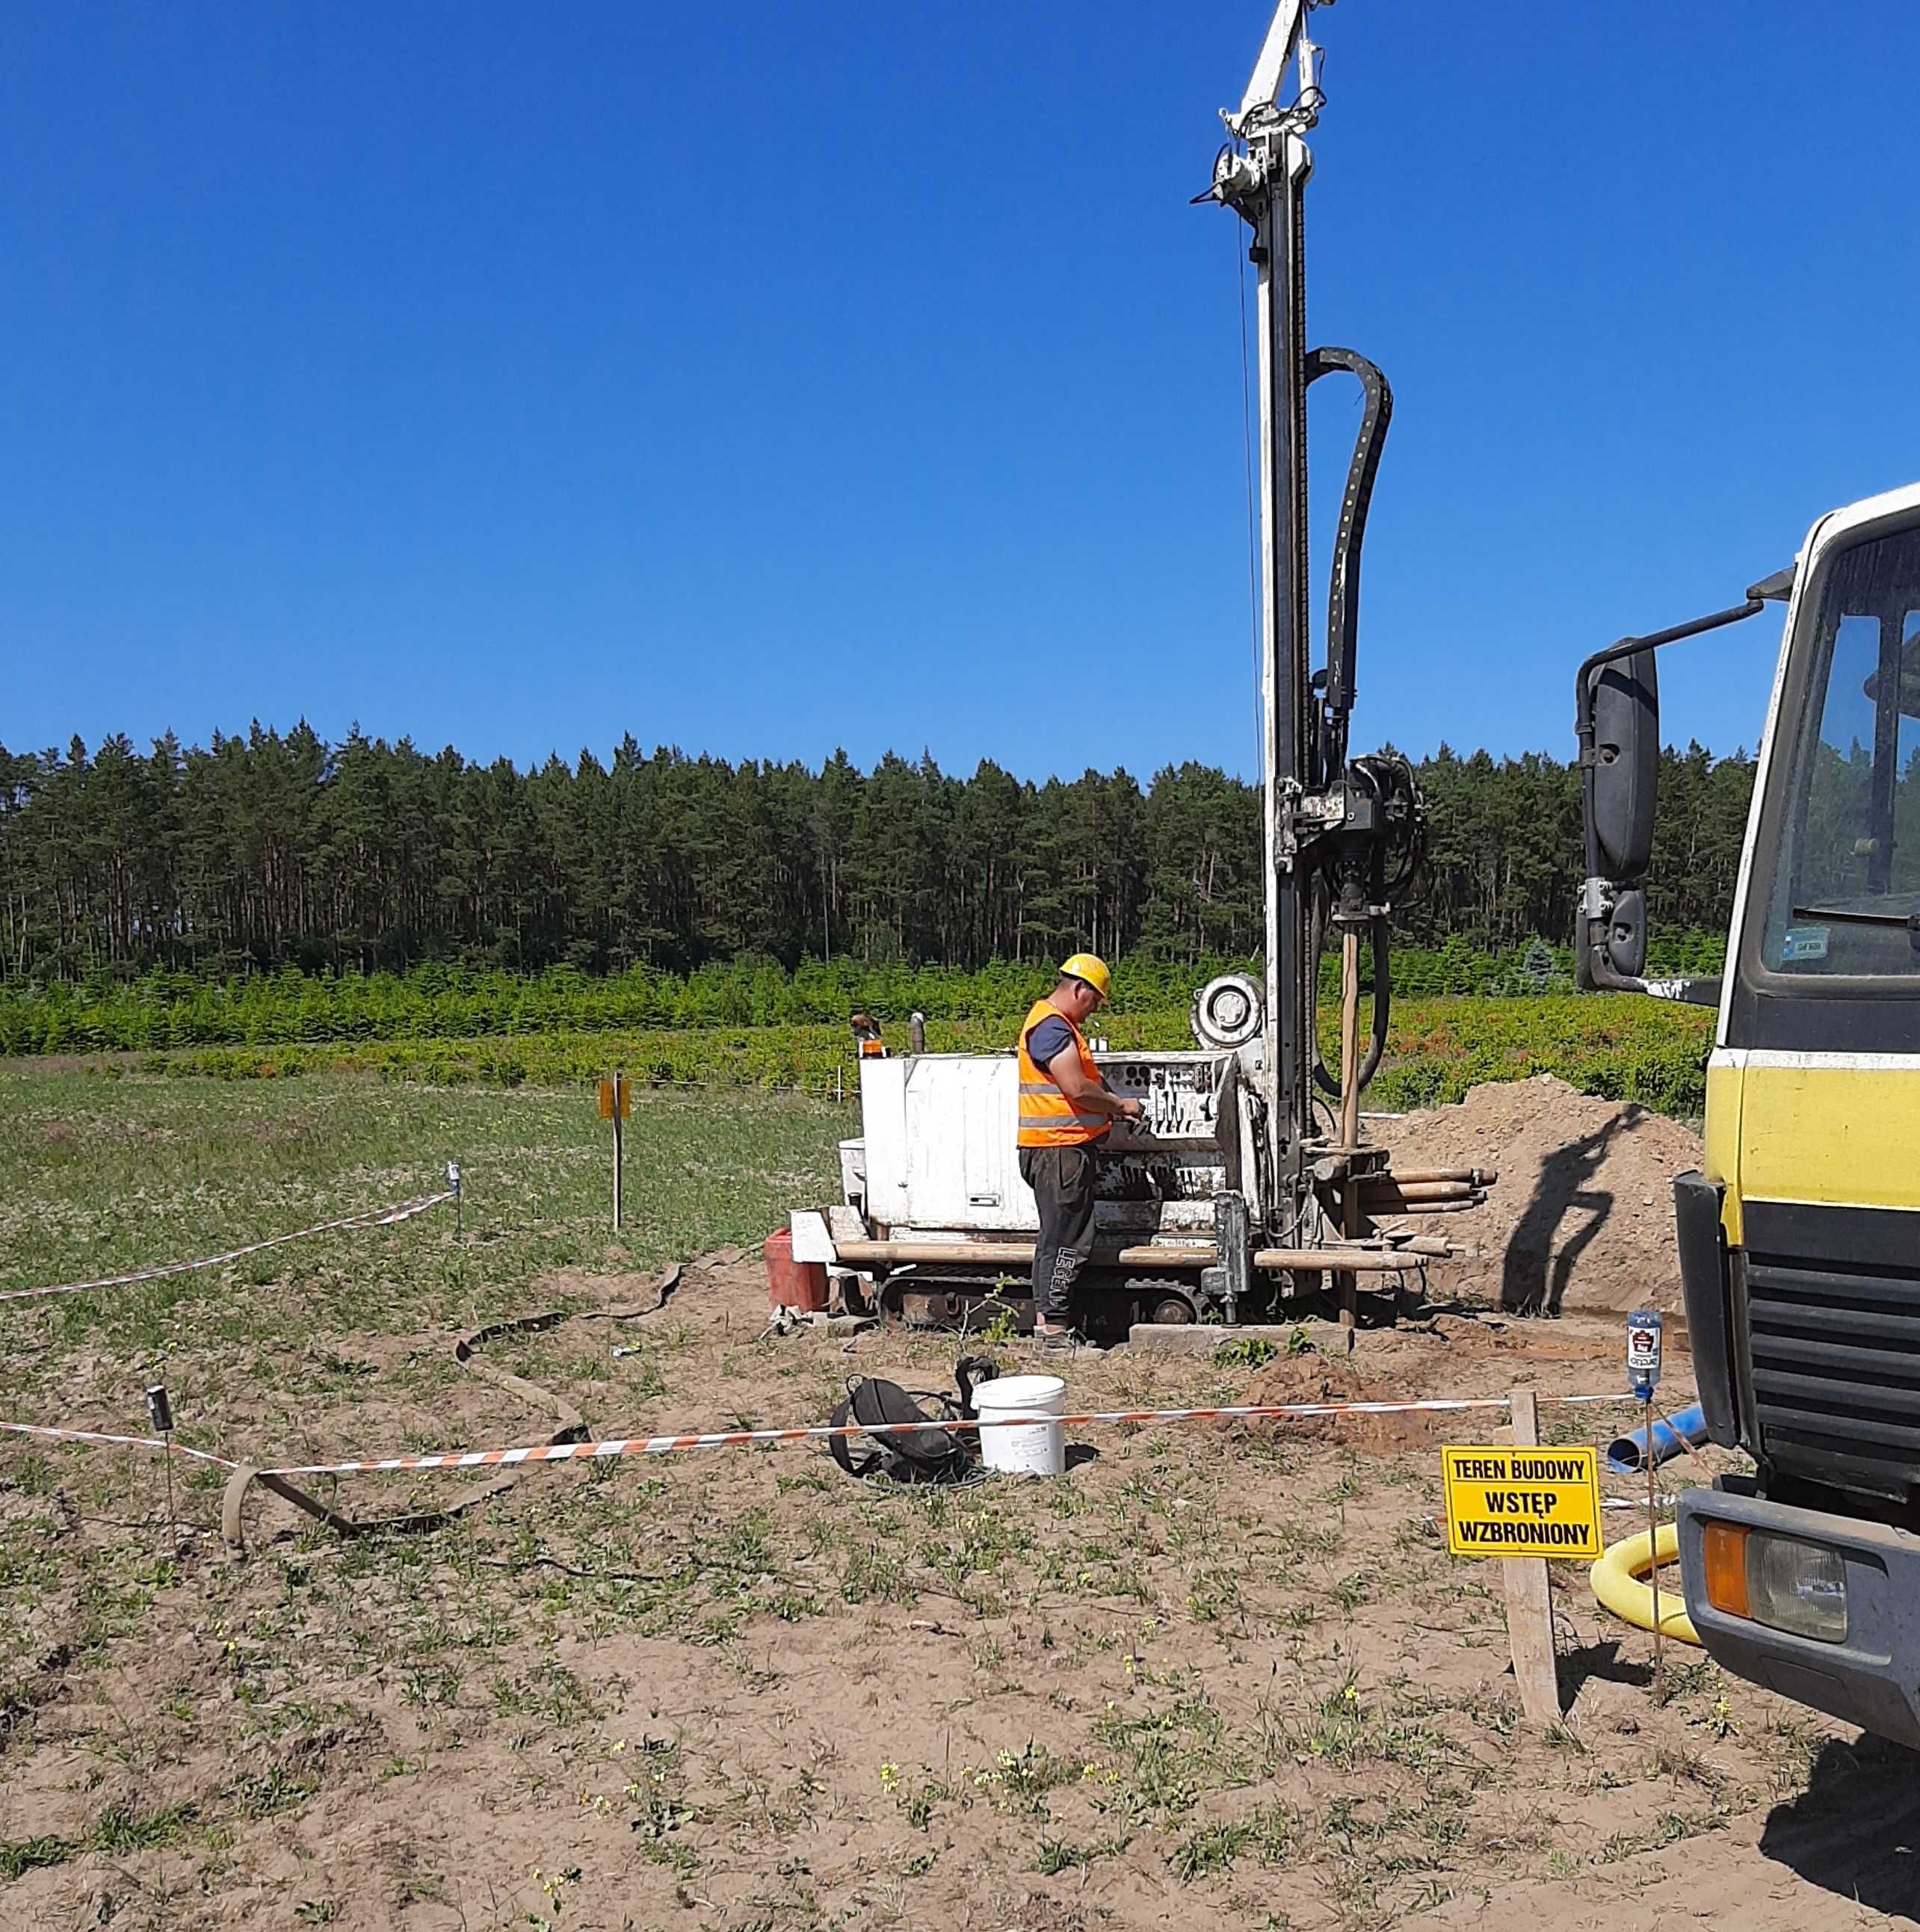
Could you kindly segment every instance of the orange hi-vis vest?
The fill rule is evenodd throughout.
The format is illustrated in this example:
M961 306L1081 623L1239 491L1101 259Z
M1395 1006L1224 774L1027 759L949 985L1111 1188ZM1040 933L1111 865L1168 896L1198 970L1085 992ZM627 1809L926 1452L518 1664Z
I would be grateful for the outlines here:
M1078 1146L1096 1142L1106 1136L1112 1123L1108 1115L1076 1113L1074 1105L1028 1050L1033 1029L1048 1018L1060 1019L1070 1030L1084 1072L1096 1084L1101 1078L1077 1026L1045 998L1034 1004L1021 1028L1018 1052L1019 1089L1018 1144L1022 1148Z

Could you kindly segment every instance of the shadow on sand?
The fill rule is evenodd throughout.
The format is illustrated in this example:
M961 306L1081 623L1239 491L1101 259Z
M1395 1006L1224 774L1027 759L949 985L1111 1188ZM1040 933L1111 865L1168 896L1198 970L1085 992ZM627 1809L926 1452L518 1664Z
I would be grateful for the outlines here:
M1852 1902L1890 1914L1920 1913L1920 1754L1870 1735L1852 1744L1828 1741L1818 1754L1806 1792L1773 1808L1763 1828L1759 1849L1808 1881Z
M1544 1158L1532 1196L1509 1237L1503 1267L1501 1306L1510 1315L1559 1315L1570 1275L1580 1256L1604 1226L1614 1206L1612 1193L1590 1186L1609 1143L1621 1124L1617 1118ZM1586 1222L1555 1252L1559 1230L1570 1215L1586 1214Z
M1652 1664L1623 1658L1619 1640L1610 1638L1561 1652L1556 1660L1563 1708L1570 1710L1588 1681L1597 1680L1650 1689L1654 1678Z

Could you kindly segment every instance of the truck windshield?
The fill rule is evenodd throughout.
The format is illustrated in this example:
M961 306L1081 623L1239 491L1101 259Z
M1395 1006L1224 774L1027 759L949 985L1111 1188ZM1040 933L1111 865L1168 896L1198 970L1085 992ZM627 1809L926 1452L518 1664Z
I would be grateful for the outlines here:
M1794 650L1808 656L1787 687L1780 755L1787 759L1778 851L1762 942L1765 969L1785 976L1920 976L1920 530L1908 530L1862 541L1828 562L1810 620L1804 612Z

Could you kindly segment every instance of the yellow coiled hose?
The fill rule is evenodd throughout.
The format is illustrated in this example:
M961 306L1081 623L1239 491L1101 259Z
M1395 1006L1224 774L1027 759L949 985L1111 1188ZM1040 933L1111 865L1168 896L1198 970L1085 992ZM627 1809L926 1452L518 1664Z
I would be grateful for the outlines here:
M1648 1534L1643 1532L1611 1546L1592 1565L1590 1579L1594 1594L1602 1606L1633 1626L1652 1632L1654 1628L1654 1592L1646 1580L1654 1566ZM1665 1636L1698 1647L1701 1641L1685 1610L1684 1598L1678 1592L1664 1588L1660 1591L1660 1631ZM1678 1560L1678 1526L1666 1523L1659 1527L1655 1548L1660 1563L1670 1564Z

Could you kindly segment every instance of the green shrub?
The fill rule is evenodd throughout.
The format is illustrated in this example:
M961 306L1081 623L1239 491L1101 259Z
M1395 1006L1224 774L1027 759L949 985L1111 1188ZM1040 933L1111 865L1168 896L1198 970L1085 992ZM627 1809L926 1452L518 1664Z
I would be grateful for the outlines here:
M779 1024L595 1030L561 1028L443 1038L428 1036L175 1048L104 1064L109 1072L122 1068L232 1080L289 1077L330 1069L358 1070L381 1078L440 1084L565 1085L619 1070L638 1084L803 1088L818 1093L856 1093L859 1066L844 1024ZM1396 1001L1384 1065L1366 1095L1370 1107L1396 1112L1457 1101L1473 1084L1552 1073L1586 1091L1686 1118L1701 1113L1712 1016L1704 1010L1630 996L1565 995L1524 999L1445 996ZM1184 1004L1110 1012L1102 1023L1114 1048L1160 1050L1191 1046ZM934 1051L992 1051L1010 1046L1018 1015L928 1020L928 1045ZM1322 1052L1330 1066L1337 1058L1337 1010L1324 1002L1319 1016ZM886 1029L896 1049L904 1048L904 1027L896 1022Z
M1001 963L975 971L808 961L790 974L770 959L747 957L680 976L639 968L598 979L564 966L530 976L428 964L403 975L308 976L293 969L220 981L160 970L125 982L104 977L77 983L0 981L0 1057L98 1052L148 1052L200 1047L270 1048L383 1042L454 1042L572 1034L842 1026L856 1010L902 1025L916 1009L932 1021L1008 1033L1049 981L1047 964ZM1116 964L1116 1010L1102 1024L1117 1039L1133 1022L1150 1024L1154 1046L1186 1044L1186 1013L1193 988L1220 971L1256 970L1252 962L1209 958L1190 967L1136 954ZM1496 956L1454 939L1436 950L1396 952L1392 969L1396 995L1414 1000L1446 994L1509 997L1538 991L1526 950ZM1718 940L1681 934L1654 963L1658 972L1715 970ZM1570 988L1571 962L1567 950L1535 946L1532 964L1550 956L1546 984ZM1338 962L1330 953L1322 961L1322 997L1337 996Z

